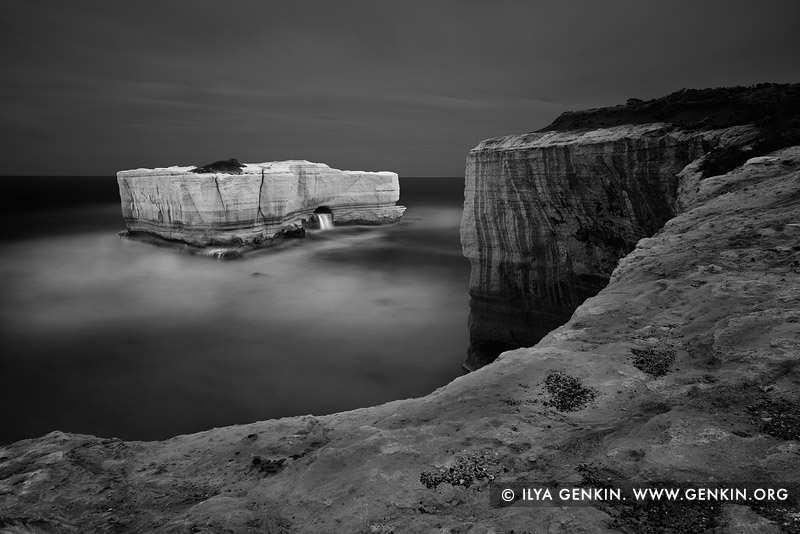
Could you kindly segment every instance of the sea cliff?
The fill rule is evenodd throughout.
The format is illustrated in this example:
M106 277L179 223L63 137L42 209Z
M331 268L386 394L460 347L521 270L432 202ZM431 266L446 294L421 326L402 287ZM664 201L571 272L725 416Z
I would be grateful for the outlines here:
M339 171L322 164L299 160L288 161L238 165L238 169L216 172L200 172L202 168L178 167L121 171L117 173L123 218L130 234L144 234L197 247L254 247L268 245L277 237L302 231L305 226L316 224L318 212L330 213L337 224L381 224L393 222L400 218L405 208L394 204L399 200L399 182L397 174L392 172Z
M712 147L749 141L757 134L750 125L697 132L685 131L665 122L572 131L549 131L487 139L469 152L466 165L465 201L461 230L463 253L471 261L470 302L470 346L465 367L472 370L488 363L505 350L532 345L569 318L579 304L605 286L619 259L631 251L639 239L650 236L678 212L678 172Z

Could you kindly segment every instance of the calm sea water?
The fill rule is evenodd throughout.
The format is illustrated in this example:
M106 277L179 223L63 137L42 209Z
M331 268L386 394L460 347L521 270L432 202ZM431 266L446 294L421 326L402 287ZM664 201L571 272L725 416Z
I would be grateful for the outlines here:
M122 239L117 235L123 228L115 179L94 177L0 178L4 199L17 198L13 211L5 210L0 222L0 402L5 406L0 444L57 430L147 441L232 424L303 414L325 414L429 393L461 374L467 344L469 262L461 255L458 230L463 200L463 178L401 178L401 204L409 207L402 223L385 227L345 227L307 233L308 237L234 261L215 261Z

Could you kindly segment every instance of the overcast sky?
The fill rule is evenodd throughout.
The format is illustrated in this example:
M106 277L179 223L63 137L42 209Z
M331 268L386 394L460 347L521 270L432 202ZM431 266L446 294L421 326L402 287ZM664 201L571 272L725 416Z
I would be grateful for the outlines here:
M646 1L592 0L393 1L157 0L0 0L0 129L2 144L0 174L109 174L128 168L202 164L231 157L248 162L303 158L343 169L395 171L406 176L463 176L465 154L483 138L542 129L563 111L623 103L628 97L654 98L679 89L800 81L800 2L796 0L723 1L683 0Z

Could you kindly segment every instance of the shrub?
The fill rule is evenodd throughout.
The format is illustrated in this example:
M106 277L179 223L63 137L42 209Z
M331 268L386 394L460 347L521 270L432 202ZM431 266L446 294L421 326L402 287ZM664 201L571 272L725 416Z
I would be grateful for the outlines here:
M633 365L638 369L652 376L657 377L665 375L674 361L676 355L674 350L668 349L659 349L649 348L641 349L635 348L630 350L633 354Z
M237 159L231 158L230 159L217 161L203 166L192 169L192 173L218 173L241 174L241 168L245 166L237 161Z
M566 412L577 411L583 408L596 397L597 393L596 389L584 387L580 379L568 375L560 371L555 371L547 375L544 382L545 389L550 394L550 399L543 404L554 407L557 410Z
M453 466L440 468L435 471L426 471L421 473L420 478L420 482L428 488L433 489L442 483L448 483L454 486L470 487L474 481L483 479L494 480L494 474L490 472L490 468L496 461L496 457L483 453L455 457L456 458Z

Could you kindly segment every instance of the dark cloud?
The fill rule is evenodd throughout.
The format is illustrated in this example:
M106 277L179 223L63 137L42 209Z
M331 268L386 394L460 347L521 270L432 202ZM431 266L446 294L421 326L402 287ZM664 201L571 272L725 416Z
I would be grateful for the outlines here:
M797 12L795 0L762 2L688 1L655 2L567 0L558 2L500 1L256 1L202 2L183 0L120 2L75 0L26 2L0 0L4 15L0 23L0 131L3 148L1 174L110 174L121 168L201 163L234 156L244 161L303 158L351 169L391 169L406 175L461 175L466 152L483 138L542 128L563 110L620 103L630 96L652 98L681 88L797 81L796 58L800 38L794 28Z

